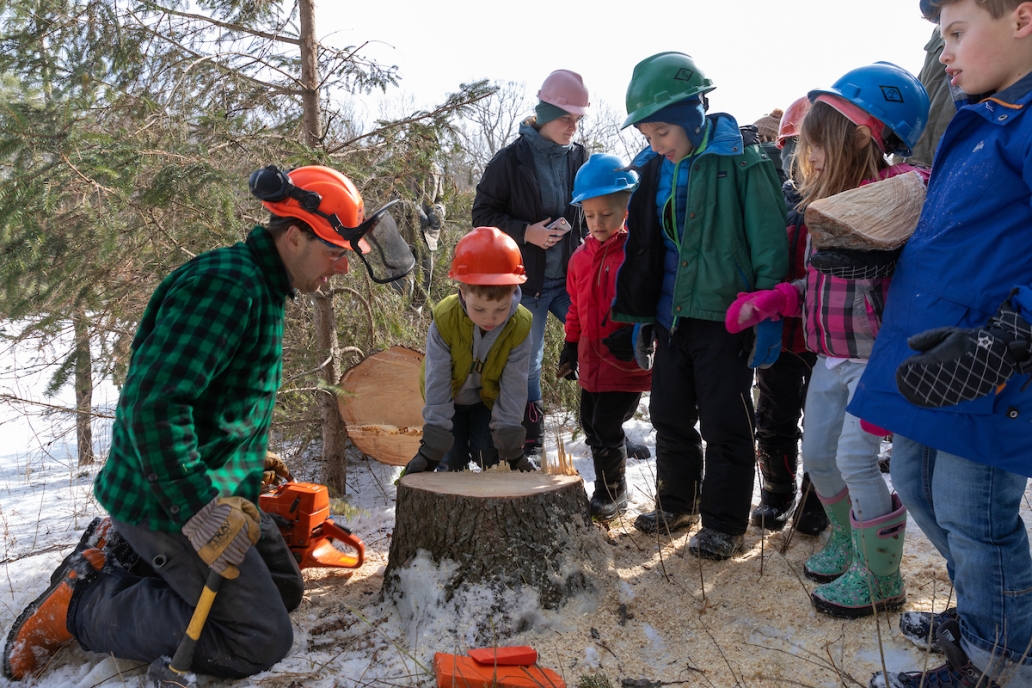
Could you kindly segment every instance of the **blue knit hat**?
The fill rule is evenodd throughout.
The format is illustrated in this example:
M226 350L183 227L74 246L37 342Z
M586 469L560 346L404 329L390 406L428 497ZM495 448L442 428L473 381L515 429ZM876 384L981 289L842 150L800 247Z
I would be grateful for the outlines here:
M642 119L634 124L638 125L650 122L660 122L677 125L683 128L694 148L699 148L706 133L705 108L702 98L697 95L671 104Z

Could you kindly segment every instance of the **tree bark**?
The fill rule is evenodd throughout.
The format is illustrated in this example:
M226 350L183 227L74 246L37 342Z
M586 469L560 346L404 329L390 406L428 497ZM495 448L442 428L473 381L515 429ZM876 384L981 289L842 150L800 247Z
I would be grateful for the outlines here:
M314 149L320 146L320 121L318 59L318 46L315 30L315 9L313 0L299 0L301 70L304 141L307 146ZM339 415L335 396L328 394L320 394L324 467L324 482L343 495L346 491L346 436L343 422ZM326 296L316 294L314 300L314 323L318 347L322 356L331 358L330 363L322 368L322 377L330 386L335 386L340 377L341 356L336 327L336 318L332 295Z
M91 465L95 459L92 444L91 418L93 385L92 380L92 362L88 316L83 308L79 306L73 318L75 345L75 365L76 427L78 462L79 467Z
M595 591L600 562L598 532L591 524L587 498L581 477L494 471L479 473L421 473L404 476L398 484L396 519L383 586L384 595L393 598L403 594L398 573L423 549L438 563L448 559L459 564L446 587L449 598L465 583L513 589L529 586L537 590L542 607L553 609L562 606L569 597L583 591Z

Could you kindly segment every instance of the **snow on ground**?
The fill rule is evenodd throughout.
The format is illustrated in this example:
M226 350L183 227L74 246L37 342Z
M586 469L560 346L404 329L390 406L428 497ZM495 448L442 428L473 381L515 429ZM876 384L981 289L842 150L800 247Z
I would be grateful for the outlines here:
M531 644L540 652L540 664L557 671L572 688L589 676L597 680L589 686L620 685L622 679L704 686L864 686L883 661L890 671L936 665L941 659L920 652L897 633L898 614L853 622L817 616L807 594L815 585L801 576L803 561L821 544L818 539L797 535L783 556L778 551L784 537L750 528L743 553L728 562L699 561L685 551L689 534L683 531L671 537L646 537L630 526L638 512L652 510L655 459L628 462L631 508L626 517L595 533L607 554L594 596L584 595L556 611L542 610L531 593L499 600L488 590L469 586L447 601L441 586L451 565L418 558L403 576L404 600L396 605L379 598L393 525L396 469L356 455L348 465L348 500L356 515L345 523L366 542L367 562L358 570L306 570L306 599L294 614L295 636L292 652L268 672L237 682L201 678L202 686L271 688L389 686L434 686L431 663L435 651L463 652L500 626L519 626L522 630L498 644ZM0 628L5 635L19 612L46 588L47 578L93 516L101 513L89 490L96 468L78 470L67 416L20 415L30 407L11 408L0 403L0 525L3 535L3 571L0 577ZM91 688L95 686L142 686L144 666L66 647L33 685L51 688ZM911 521L903 563L911 609L944 608L951 591L942 560ZM33 366L48 352L7 351L0 351L0 393L68 407L68 395L44 400L40 393L46 373ZM569 421L552 417L548 452L554 452L557 433L590 491L594 477L589 451ZM654 449L655 436L646 417L626 424L630 437ZM313 461L292 467L302 480L316 480L321 466ZM115 393L107 386L99 389L95 403L110 409ZM102 422L97 427L99 454L108 435ZM493 614L501 602L509 608L505 624Z

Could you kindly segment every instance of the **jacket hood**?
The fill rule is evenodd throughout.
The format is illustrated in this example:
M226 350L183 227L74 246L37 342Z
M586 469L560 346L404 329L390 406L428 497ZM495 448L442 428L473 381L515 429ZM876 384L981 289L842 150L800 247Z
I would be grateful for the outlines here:
M529 119L521 123L519 130L520 135L526 139L532 150L535 155L544 155L550 157L558 157L565 156L573 147L573 143L564 146L547 140L542 137L539 131L529 124Z

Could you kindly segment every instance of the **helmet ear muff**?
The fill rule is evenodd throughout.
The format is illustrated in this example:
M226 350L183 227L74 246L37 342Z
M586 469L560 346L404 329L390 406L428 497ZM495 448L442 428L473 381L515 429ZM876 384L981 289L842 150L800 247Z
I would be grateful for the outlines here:
M260 200L275 203L283 202L289 198L295 199L301 208L309 212L315 212L319 207L322 201L322 197L319 193L299 188L293 185L288 174L273 164L254 171L249 178L249 189L253 196Z

